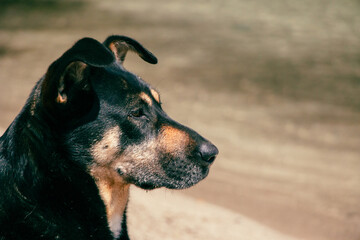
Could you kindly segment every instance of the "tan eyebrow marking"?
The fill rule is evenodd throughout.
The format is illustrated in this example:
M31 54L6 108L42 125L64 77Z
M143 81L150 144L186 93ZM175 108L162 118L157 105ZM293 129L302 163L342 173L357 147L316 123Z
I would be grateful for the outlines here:
M140 93L140 98L146 102L149 106L152 106L152 101L150 97L150 96L143 92Z
M152 89L151 88L151 93L155 100L159 103L160 103L160 98L159 94L156 90Z

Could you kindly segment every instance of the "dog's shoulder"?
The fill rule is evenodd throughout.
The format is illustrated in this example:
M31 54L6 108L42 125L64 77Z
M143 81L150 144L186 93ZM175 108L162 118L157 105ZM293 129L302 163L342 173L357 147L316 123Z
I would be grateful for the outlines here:
M56 139L57 135L42 123L32 120L37 117L32 115L31 110L32 96L35 94L31 94L28 102L23 109L0 139L0 239L38 239L40 235L45 239L87 239L88 237L85 233L91 233L99 239L113 239L108 229L104 205L99 197L97 188L92 178L74 163L62 157L63 152L57 149L60 143Z

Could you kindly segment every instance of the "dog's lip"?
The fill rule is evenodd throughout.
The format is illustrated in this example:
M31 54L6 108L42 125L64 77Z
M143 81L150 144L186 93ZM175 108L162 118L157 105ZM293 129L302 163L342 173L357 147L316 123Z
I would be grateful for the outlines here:
M156 188L158 188L154 185L149 183L142 183L139 187L145 190L152 190Z
M143 189L148 190L152 190L158 187L156 186L155 185L151 183L145 183L147 182L139 184L133 183L137 186ZM117 168L116 170L118 174L126 179L126 181L130 181L131 183L131 178L129 179L124 176L125 174L125 173L121 168Z
M116 170L118 174L122 176L123 174L124 176L124 173L121 168L117 168Z

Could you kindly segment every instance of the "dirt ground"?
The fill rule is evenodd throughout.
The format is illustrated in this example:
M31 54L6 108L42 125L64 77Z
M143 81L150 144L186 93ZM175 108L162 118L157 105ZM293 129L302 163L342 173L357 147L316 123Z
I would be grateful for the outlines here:
M159 59L158 65L149 65L136 56L129 54L125 66L149 82L160 91L165 110L175 119L193 128L216 144L221 152L208 178L193 188L181 191L158 190L147 193L138 189L132 189L129 217L131 235L136 239L259 239L360 240L360 30L360 3L355 0L332 1L322 0L311 1L219 0L174 1L158 0L119 1L111 0L78 2L66 1L59 3L36 0L34 6L18 0L0 11L0 133L9 125L21 108L36 81L44 74L48 66L78 39L88 35L101 41L111 34L120 34L134 37L152 51Z

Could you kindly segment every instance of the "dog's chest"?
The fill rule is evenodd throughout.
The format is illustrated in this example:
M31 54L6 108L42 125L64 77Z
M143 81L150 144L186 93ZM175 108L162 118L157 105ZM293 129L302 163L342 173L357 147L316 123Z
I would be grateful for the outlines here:
M123 216L119 214L117 214L110 217L112 218L110 220L108 216L108 221L109 227L113 234L114 238L115 239L116 239L120 236L122 227L122 220Z
M115 239L120 235L121 231L122 222L125 209L128 201L129 193L129 185L124 183L121 177L115 172L114 175L112 172L102 169L100 172L98 168L97 170L91 171L96 181L99 191L100 196L105 204L106 210L107 219L109 227L112 232Z

